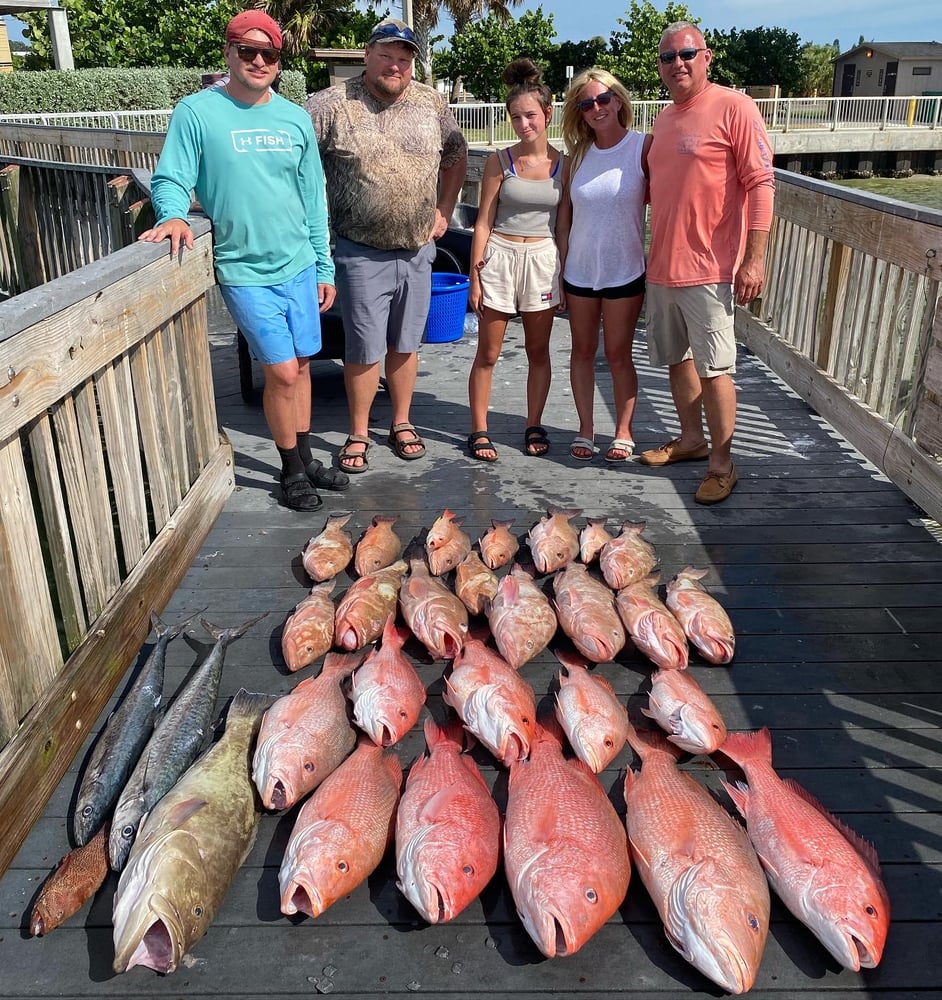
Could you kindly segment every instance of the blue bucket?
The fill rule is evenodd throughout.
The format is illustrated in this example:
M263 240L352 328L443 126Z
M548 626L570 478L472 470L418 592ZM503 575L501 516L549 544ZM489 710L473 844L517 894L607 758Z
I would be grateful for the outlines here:
M469 278L460 274L433 272L431 276L432 282L430 307L424 334L424 342L435 343L455 341L462 338L470 284Z

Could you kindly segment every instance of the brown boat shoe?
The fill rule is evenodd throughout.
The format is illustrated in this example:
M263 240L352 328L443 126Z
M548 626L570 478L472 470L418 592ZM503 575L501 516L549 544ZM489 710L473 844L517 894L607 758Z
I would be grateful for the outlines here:
M687 461L702 460L708 458L710 450L706 442L692 449L684 450L679 449L680 438L675 438L658 448L645 451L638 456L639 462L651 466L662 466L673 463Z
M708 471L695 495L696 502L703 504L713 504L721 502L728 498L737 482L737 477L735 465L731 465L730 471L724 473L713 471Z

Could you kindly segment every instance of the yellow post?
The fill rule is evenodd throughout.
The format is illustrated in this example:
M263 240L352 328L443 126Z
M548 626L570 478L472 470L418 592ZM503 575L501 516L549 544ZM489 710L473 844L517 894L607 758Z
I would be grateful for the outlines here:
M909 101L907 119L907 126L912 127L914 123L917 102L916 97L911 97Z

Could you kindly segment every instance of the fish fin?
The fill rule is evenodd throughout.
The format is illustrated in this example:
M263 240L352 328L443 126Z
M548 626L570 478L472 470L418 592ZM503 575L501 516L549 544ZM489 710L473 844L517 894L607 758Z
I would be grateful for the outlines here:
M734 804L738 812L745 818L747 818L747 807L749 795L748 787L745 783L737 781L733 782L722 781L721 783L727 792Z
M176 804L168 815L166 821L169 828L175 829L183 825L188 819L208 805L207 801L202 798L190 798ZM141 819L139 830L143 827L146 816Z
M265 693L251 692L243 687L234 695L226 713L227 721L233 721L237 719L250 719L259 718L276 701L276 696Z
M339 680L348 676L359 666L371 651L373 647L366 647L356 651L343 653L334 651L328 652L325 656L321 671L317 678L308 678L296 686L295 690L299 690L303 684L325 676Z
M206 630L217 642L222 642L227 646L231 643L239 638L251 627L268 616L269 612L265 612L260 615L253 618L234 629L220 628L202 617L200 619L201 623Z
M553 652L559 662L570 672L571 668L582 668L589 669L591 663L588 659L573 651L564 649L555 649Z
M771 766L772 752L771 734L767 726L753 732L739 732L729 733L726 739L719 749L720 752L741 766L745 765L751 762L757 762Z

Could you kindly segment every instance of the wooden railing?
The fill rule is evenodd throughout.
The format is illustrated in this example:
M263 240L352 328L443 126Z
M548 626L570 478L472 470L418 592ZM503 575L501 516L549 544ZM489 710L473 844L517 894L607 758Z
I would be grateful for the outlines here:
M942 301L942 212L917 208L783 171L776 171L775 218L770 240L765 295L750 311L738 310L736 334L782 378L935 520L942 520Z
M233 486L232 449L218 430L207 333L206 292L214 283L210 226L196 221L196 248L171 262L165 245L135 244L0 304L0 748L0 872L8 864L149 634L149 611L164 609L224 504Z

